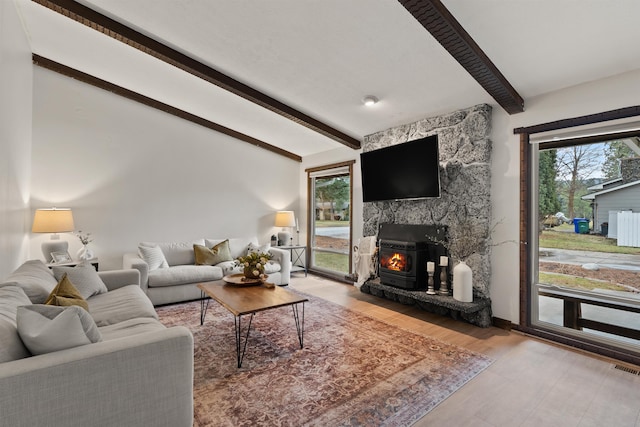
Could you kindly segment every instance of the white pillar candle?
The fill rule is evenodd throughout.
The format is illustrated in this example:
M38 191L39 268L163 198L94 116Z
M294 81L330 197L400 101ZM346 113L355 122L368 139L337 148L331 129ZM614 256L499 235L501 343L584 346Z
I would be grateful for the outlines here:
M441 256L440 259L440 266L448 266L448 257L446 256Z
M427 262L427 272L434 272L435 270L435 263L433 262Z
M296 228L296 232L299 232L299 229L298 218L295 219Z

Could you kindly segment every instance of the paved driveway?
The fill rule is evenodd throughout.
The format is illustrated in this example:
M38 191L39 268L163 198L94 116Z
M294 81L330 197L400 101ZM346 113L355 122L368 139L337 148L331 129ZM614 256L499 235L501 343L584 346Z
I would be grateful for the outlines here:
M583 251L570 250L550 248L540 248L539 261L560 262L570 264L583 265L589 263L597 264L602 267L616 269L636 271L640 271L640 255L619 254L611 253Z

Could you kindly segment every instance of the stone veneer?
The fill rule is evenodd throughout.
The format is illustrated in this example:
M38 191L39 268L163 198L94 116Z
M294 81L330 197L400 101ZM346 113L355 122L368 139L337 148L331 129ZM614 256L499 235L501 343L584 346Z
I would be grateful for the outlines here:
M457 235L460 229L459 224L467 219L472 222L475 230L479 230L478 235L489 237L491 226L491 203L490 198L491 182L491 142L489 138L491 127L491 107L485 103L470 108L439 116L425 119L369 135L364 138L363 151L365 152L410 141L434 134L438 135L439 142L441 198L376 202L363 203L363 236L376 236L379 223L448 225L450 238ZM465 260L473 271L474 297L489 298L490 268L490 245L485 245L482 253L476 253Z

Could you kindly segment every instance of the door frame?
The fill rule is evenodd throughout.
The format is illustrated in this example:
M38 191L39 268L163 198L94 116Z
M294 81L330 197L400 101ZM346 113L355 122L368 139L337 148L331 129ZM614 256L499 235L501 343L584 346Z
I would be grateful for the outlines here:
M311 248L311 228L315 221L314 216L315 194L312 194L312 180L311 173L347 167L350 179L349 180L349 239L349 257L348 255L349 270L348 275L352 274L353 268L352 264L353 260L353 220L352 216L353 208L353 167L355 160L346 161L304 169L307 174L307 223L306 260L309 271L317 275L328 277L337 280L352 283L347 277L343 277L329 273L325 270L319 270L314 268L311 264L312 249Z

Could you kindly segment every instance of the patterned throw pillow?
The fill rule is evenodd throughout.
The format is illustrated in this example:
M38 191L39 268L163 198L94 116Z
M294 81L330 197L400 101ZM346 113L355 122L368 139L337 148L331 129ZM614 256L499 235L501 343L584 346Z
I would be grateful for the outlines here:
M230 253L229 242L230 241L226 240L214 246L210 249L204 246L195 244L193 245L196 265L216 265L222 262L229 261L234 261Z
M268 252L270 248L271 247L269 243L260 246L250 242L247 248L247 255L249 255L253 253L268 253Z
M159 268L167 268L169 266L161 249L159 246L150 246L138 245L138 251L140 256L149 266L149 271L155 270Z
M88 298L95 295L108 292L107 288L95 269L90 263L82 263L74 267L53 266L53 272L55 277L59 282L66 273L68 278L74 285L84 299Z
M79 306L88 311L88 304L85 299L84 299L65 273L56 287L54 288L45 302L46 305L63 306L72 306L74 305Z

